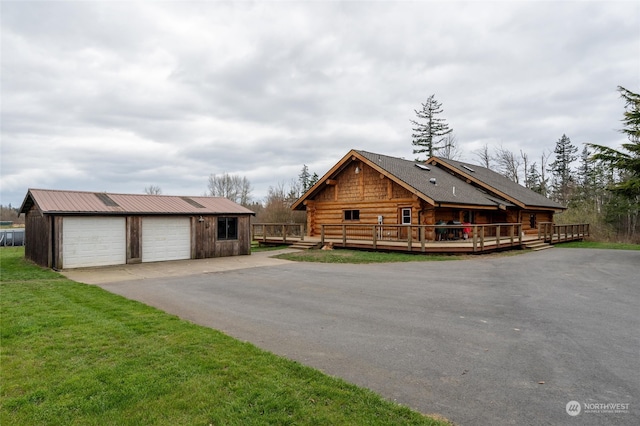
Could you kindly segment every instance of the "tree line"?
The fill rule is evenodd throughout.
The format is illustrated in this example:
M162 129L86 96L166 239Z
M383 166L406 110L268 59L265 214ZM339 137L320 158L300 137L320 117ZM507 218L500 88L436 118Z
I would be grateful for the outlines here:
M502 146L491 148L487 145L473 152L476 162L503 175L509 179L568 207L566 211L556 216L558 223L583 222L591 223L595 238L606 240L640 241L638 217L640 205L640 95L618 86L619 95L625 101L621 130L630 140L619 150L592 143L585 143L581 151L565 133L557 140L553 151L544 151L539 158L532 158L522 150L516 153ZM310 174L306 163L297 178L286 184L281 182L275 186L270 186L263 203L252 199L252 185L246 177L224 173L220 175L213 174L209 176L206 195L228 198L254 211L258 222L305 222L305 212L292 212L290 206L319 180L317 173ZM419 110L414 110L417 119L411 120L413 153L418 155L415 161L423 161L432 155L455 160L463 157L456 138L445 119L439 116L443 111L442 104L431 95ZM161 194L160 187L152 185L144 189L146 193Z
M487 145L474 152L475 158L481 165L495 171L520 184L568 207L566 211L556 217L561 222L587 222L591 224L596 238L608 240L640 241L640 232L638 218L640 207L640 95L620 86L618 91L624 102L624 108L621 132L627 136L628 142L623 144L620 150L593 143L585 143L581 151L565 133L558 139L553 152L543 152L539 159L534 159L524 152L515 153L501 146L492 149ZM437 116L443 112L442 105L431 95L419 110L415 110L418 120L412 120L414 154L435 155L450 159L460 159L461 155L451 129L444 119Z

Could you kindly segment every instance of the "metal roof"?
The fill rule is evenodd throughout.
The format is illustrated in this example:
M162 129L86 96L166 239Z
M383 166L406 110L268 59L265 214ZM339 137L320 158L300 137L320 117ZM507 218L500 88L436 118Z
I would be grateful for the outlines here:
M114 214L185 215L229 214L254 214L254 212L232 201L222 197L153 195L139 194L117 194L102 192L70 191L61 190L29 189L19 213L27 213L34 204L45 214L59 213L66 214Z

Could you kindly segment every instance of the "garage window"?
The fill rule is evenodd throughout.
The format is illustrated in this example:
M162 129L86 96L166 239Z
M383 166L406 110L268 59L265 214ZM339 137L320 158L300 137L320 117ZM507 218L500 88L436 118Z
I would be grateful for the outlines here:
M218 217L218 229L217 233L218 237L218 240L234 240L238 239L238 221L236 217Z

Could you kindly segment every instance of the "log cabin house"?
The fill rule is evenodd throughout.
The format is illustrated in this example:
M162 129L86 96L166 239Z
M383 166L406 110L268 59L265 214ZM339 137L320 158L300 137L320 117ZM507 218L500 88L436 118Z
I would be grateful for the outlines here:
M306 234L310 237L319 237L322 225L352 224L381 225L402 225L473 224L521 223L524 234L536 234L538 223L552 222L554 213L562 211L565 207L506 178L486 168L454 160L432 157L423 163L359 150L351 150L314 185L291 206L295 210L306 210L307 216ZM427 228L425 239L435 240L439 237L437 228Z
M190 197L155 195L98 193L90 192L29 189L20 210L26 216L25 257L42 266L58 269L186 259L196 259L250 254L250 217L255 213L225 198L213 197Z

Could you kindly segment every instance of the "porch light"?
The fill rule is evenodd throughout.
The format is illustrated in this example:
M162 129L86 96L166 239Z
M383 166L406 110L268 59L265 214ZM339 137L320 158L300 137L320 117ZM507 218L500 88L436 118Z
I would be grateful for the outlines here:
M357 165L355 169L355 174L359 174L360 173L360 169Z

